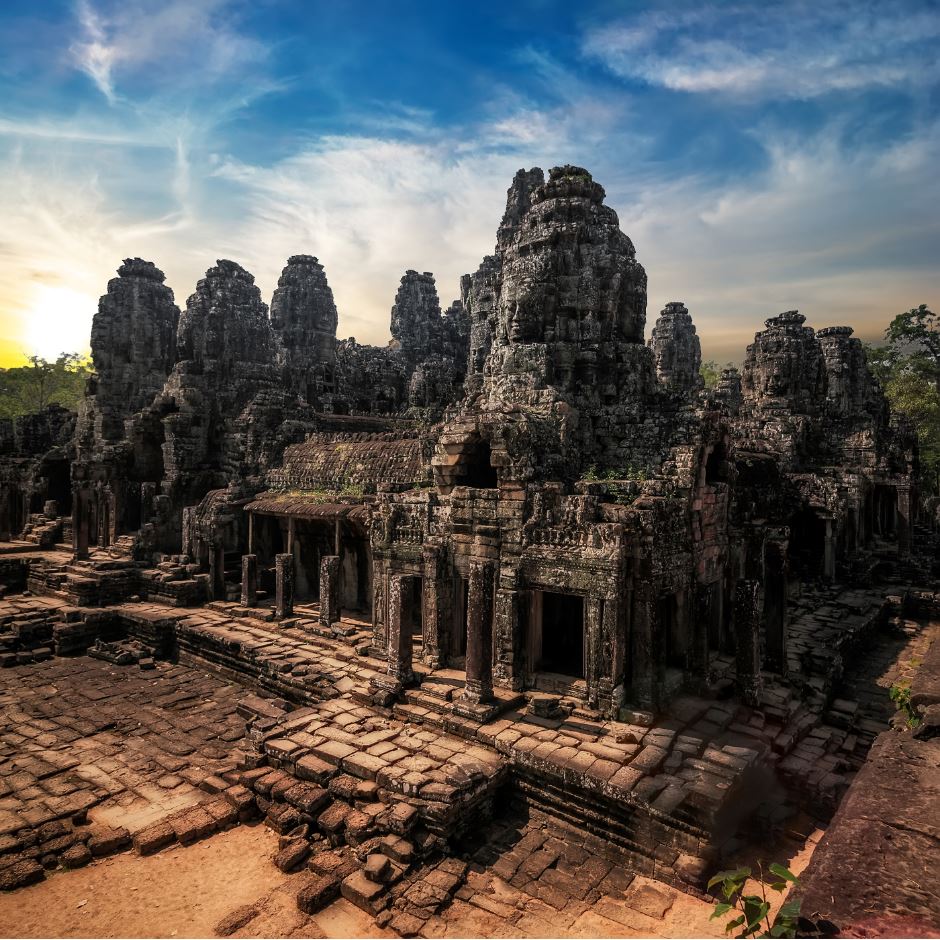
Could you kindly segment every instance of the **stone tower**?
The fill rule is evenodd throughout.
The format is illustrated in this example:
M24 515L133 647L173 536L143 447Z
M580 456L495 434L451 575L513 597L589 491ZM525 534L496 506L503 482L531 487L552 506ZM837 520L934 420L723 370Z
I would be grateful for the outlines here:
M164 284L164 274L151 262L135 258L125 260L118 270L118 277L109 280L107 293L101 297L92 325L91 336L92 359L97 377L83 406L78 429L79 447L122 440L124 432L124 420L150 403L162 387L175 362L177 331L180 314L171 289Z
M295 393L310 404L316 405L322 395L334 391L336 350L337 308L322 265L317 258L309 255L291 256L280 276L271 304L271 325L283 349L289 384Z

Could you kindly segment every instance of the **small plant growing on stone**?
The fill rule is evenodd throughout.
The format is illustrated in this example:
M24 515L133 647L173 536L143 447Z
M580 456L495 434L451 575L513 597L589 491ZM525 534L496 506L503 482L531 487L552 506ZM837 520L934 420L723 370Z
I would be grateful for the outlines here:
M889 696L891 700L895 705L905 716L907 725L909 729L915 729L920 723L920 719L913 707L911 703L911 692L910 683L901 681L892 685L889 691Z
M708 890L719 886L724 900L717 903L710 918L714 919L729 914L735 915L725 924L725 932L729 934L736 930L741 930L735 935L740 938L758 935L762 937L795 937L800 905L799 900L785 901L773 922L769 917L770 904L767 898L767 887L781 894L798 883L797 877L785 866L775 863L770 865L768 870L773 880L765 879L762 864L758 862L758 880L761 894L744 894L745 883L752 877L752 869L747 867L719 872L708 881Z

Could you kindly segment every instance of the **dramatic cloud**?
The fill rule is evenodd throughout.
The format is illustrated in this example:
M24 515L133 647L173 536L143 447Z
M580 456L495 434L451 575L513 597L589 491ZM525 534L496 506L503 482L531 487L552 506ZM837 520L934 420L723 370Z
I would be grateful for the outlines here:
M7 103L0 107L0 359L85 347L96 301L124 256L146 256L164 270L181 306L209 265L228 256L252 271L267 301L288 255L304 252L320 257L338 302L340 334L375 343L387 342L390 309L401 275L409 268L434 272L443 304L457 296L459 279L492 251L511 176L521 167L580 163L603 184L649 275L649 323L669 299L688 303L709 358L737 360L765 317L798 306L817 325L847 322L872 339L895 312L922 302L938 304L940 117L936 111L937 64L923 49L938 35L938 15L928 6L850 5L703 6L663 12L648 8L611 23L588 11L589 29L560 36L528 30L509 40L487 33L489 61L462 65L454 96L466 98L459 113L432 93L437 77L415 50L454 39L449 31L416 37L414 23L405 25L415 47L378 60L374 50L402 46L392 37L369 48L359 19L348 23L355 52L320 47L308 60L303 8L288 2L260 10L237 1L84 0L66 23L45 23L43 60L10 49L0 76ZM386 91L367 79L377 69L384 82L405 73L407 80ZM290 13L288 25L275 20L282 7Z
M651 12L593 28L585 38L582 50L620 76L678 91L783 98L812 98L833 92L885 87L924 86L937 80L940 71L935 44L940 33L940 16L920 3L900 2L890 4L852 1L848 2L706 6L692 10Z
M225 0L166 0L158 4L137 0L113 0L95 5L89 0L80 0L76 12L83 36L70 47L76 65L89 76L111 104L119 98L118 81L124 77L136 84L143 82L148 94L171 85L177 92L181 86L194 89L234 77L244 80L246 71L267 60L269 50L266 44L237 32L238 7Z

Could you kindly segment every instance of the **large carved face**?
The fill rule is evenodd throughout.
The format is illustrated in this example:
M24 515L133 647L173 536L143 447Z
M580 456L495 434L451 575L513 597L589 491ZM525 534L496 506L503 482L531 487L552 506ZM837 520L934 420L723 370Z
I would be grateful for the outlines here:
M535 298L530 294L524 294L516 300L509 311L508 324L508 337L511 343L524 343L539 340L540 310Z

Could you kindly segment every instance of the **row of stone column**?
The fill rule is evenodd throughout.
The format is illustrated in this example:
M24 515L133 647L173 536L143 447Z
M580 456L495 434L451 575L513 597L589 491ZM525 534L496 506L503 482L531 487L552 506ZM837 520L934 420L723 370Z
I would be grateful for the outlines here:
M319 575L320 609L319 620L325 627L340 621L340 557L335 555L321 557ZM275 617L280 620L293 616L294 607L294 555L289 552L275 555ZM247 607L257 606L258 564L257 554L242 555L241 605Z
M495 563L486 561L470 560L468 576L466 657L465 661L466 683L460 701L472 707L486 704L493 700L493 619L495 576ZM414 593L410 583L415 576L411 574L396 574L388 578L388 622L387 626L388 676L391 685L396 688L406 687L414 681L414 652L411 625L413 621L411 606L414 602Z

